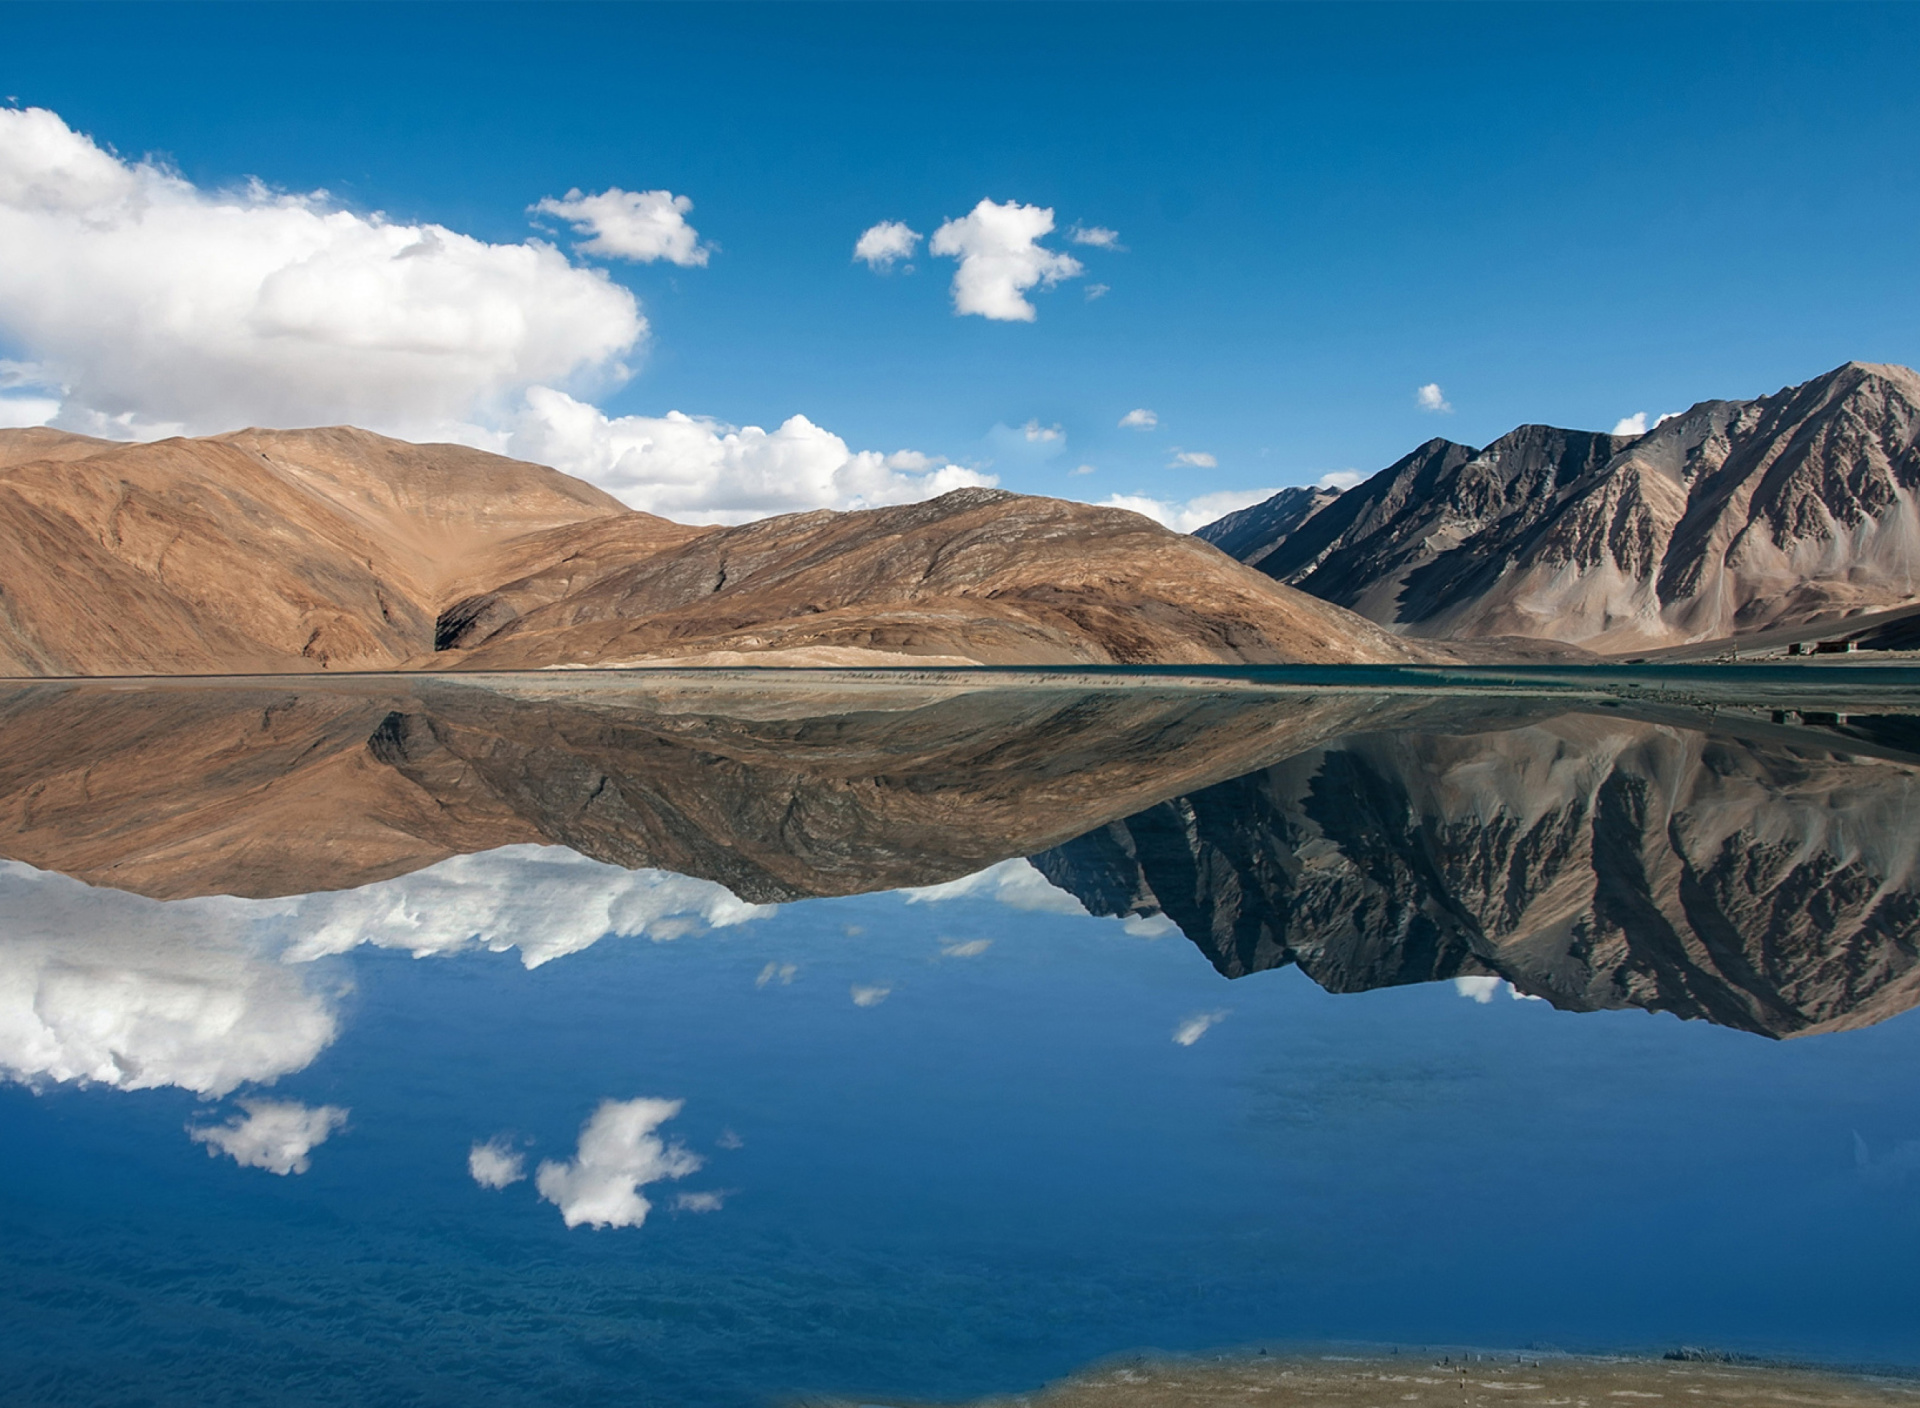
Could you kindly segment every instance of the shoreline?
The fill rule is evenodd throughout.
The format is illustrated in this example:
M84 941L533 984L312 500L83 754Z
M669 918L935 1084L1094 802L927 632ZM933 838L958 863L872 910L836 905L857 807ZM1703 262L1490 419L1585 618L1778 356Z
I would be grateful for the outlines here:
M1920 1403L1920 1368L1855 1368L1811 1365L1685 1350L1659 1357L1418 1348L1406 1351L1329 1347L1316 1351L1251 1351L1205 1356L1115 1356L1036 1390L949 1402L945 1408L1210 1408L1254 1404L1277 1408L1602 1408L1784 1408L1912 1408ZM793 1408L935 1408L933 1401L895 1398L813 1396L790 1401Z

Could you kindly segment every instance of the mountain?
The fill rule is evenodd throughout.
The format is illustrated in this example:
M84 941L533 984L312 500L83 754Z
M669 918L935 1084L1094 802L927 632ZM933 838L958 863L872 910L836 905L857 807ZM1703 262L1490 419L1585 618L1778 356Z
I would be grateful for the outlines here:
M0 431L0 676L145 675L421 668L517 668L677 659L803 663L1001 663L1406 662L1437 655L1244 567L1210 547L1119 510L969 489L927 503L855 513L801 513L728 530L686 526L630 510L598 489L550 469L454 445L412 445L348 427L119 444L41 429Z
M1920 777L1920 753L1889 748L1876 758L1761 725L1689 729L1683 714L1636 719L1514 704L1504 720L1490 707L1452 721L1439 714L1401 730L1333 740L1254 773L1158 805L1032 859L1041 872L1098 914L1167 915L1229 978L1296 963L1325 989L1342 992L1450 978L1499 979L1568 1011L1640 1007L1777 1037L1869 1025L1920 1003L1920 835L1905 820ZM1882 720L1878 734L1915 740L1913 719Z
M1462 640L1519 637L1566 641L1603 653L1627 653L1832 621L1920 602L1920 450L1920 376L1903 367L1850 363L1810 382L1749 401L1706 401L1634 438L1524 425L1481 450L1435 439L1330 503L1304 514L1286 494L1202 529L1199 534L1274 577L1410 636Z

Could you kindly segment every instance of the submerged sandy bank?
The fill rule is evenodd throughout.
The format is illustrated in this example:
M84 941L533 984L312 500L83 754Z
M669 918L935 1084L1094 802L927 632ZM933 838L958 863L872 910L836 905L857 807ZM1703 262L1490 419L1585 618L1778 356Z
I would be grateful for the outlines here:
M1681 1404L1710 1408L1876 1408L1920 1405L1920 1380L1775 1365L1689 1360L1513 1355L1432 1355L1422 1352L1367 1358L1334 1355L1250 1356L1111 1363L1036 1392L975 1401L968 1408L1220 1408L1259 1404L1266 1408L1494 1408L1681 1408ZM852 1408L850 1399L832 1408Z

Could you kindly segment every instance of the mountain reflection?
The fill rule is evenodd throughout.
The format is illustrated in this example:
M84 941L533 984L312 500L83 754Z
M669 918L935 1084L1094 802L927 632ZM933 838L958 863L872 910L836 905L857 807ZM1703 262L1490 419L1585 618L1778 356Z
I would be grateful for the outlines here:
M1138 931L1177 925L1228 978L1293 963L1335 992L1443 979L1501 980L1568 1010L1638 1006L1775 1036L1873 1024L1920 999L1920 838L1914 720L1598 705L1466 691L1195 689L1140 683L1009 688L913 683L617 681L558 676L511 681L418 679L141 687L30 685L0 695L0 855L0 899L12 921L0 947L0 1062L17 1078L179 1085L212 1096L301 1067L333 1038L333 1009L314 979L286 966L372 943L427 954L515 946L530 967L616 934L661 937L750 921L770 902L896 889L1127 917Z
M1450 978L1497 978L1566 1010L1641 1007L1778 1037L1867 1025L1908 1009L1920 998L1920 825L1920 774L1891 747L1844 753L1785 729L1719 720L1712 731L1597 713L1567 713L1480 732L1404 730L1341 739L1213 787L1171 799L1033 858L1039 870L1098 914L1167 915L1229 978L1295 963L1326 989L1344 992ZM1910 719L1854 720L1849 731L1861 740L1911 735Z

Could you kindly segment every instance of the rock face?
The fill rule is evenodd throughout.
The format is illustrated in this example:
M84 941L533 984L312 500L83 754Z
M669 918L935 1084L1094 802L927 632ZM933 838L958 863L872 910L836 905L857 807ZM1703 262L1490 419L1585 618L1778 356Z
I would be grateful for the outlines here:
M1830 751L1811 742L1705 733L1615 715L1431 721L1410 731L1354 737L1313 749L1264 770L1161 804L1033 859L1039 869L1098 914L1167 914L1229 978L1294 962L1325 988L1342 992L1456 977L1498 978L1569 1011L1635 1006L1779 1037L1872 1024L1920 1002L1920 836L1905 819L1920 796L1920 754L1907 763Z
M1273 577L1413 636L1469 640L1508 636L1561 640L1603 653L1629 653L1896 608L1920 600L1920 450L1920 377L1907 368L1851 363L1806 384L1753 400L1704 402L1634 439L1526 425L1481 450L1437 439L1305 517L1278 498L1199 531ZM1248 531L1272 505L1272 530Z
M414 445L339 427L121 445L43 430L0 431L0 676L176 674L562 665L748 655L766 663L990 663L1401 662L1434 655L1344 611L1279 585L1205 545L1119 511L987 491L962 491L931 503L852 514L808 513L726 530L689 527L630 510L597 489L552 470L452 445Z
M0 856L161 899L220 893L264 897L355 887L461 855L519 843L560 844L616 865L667 869L720 882L747 899L770 901L943 882L1059 842L1176 794L1243 773L1357 727L1386 724L1418 706L1405 695L1146 688L880 686L822 691L801 682L695 684L655 675L609 683L558 671L509 684L428 675L220 686L183 682L144 687L25 683L0 692Z

